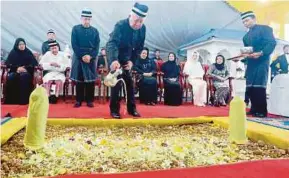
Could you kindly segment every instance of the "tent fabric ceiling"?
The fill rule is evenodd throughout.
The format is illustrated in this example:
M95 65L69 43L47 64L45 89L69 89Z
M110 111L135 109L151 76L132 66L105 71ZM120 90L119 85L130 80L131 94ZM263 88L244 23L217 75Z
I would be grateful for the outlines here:
M224 39L238 40L242 41L243 37L246 33L246 31L235 30L221 29L212 29L207 33L205 34L201 37L187 44L185 44L179 47L180 50L184 50L186 48L194 45L208 40L212 38L212 37L220 39Z
M93 13L92 24L100 31L101 46L104 46L116 22L127 17L133 5L132 1L73 1L66 2L64 1L5 1L0 3L2 4L1 30L2 32L1 36L2 48L9 51L12 47L17 37L22 37L26 40L28 47L34 51L40 52L42 42L46 40L46 34L48 29L54 29L58 40L63 48L66 43L70 45L71 31L73 26L80 23L80 13L83 8L87 7L91 9ZM145 22L147 27L146 40L146 46L152 49L159 49L165 52L172 51L177 52L179 46L190 42L198 38L213 28L218 29L226 29L245 30L239 17L239 12L233 8L224 1L218 1L170 1L166 2L156 1L147 1L142 3L149 5L149 14Z

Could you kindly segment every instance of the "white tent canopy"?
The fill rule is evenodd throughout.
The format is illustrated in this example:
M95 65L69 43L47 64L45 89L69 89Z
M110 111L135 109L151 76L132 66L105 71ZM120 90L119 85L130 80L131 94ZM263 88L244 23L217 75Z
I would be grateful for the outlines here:
M70 40L72 27L80 22L80 18L81 10L86 7L90 8L93 13L92 25L96 27L100 32L101 46L105 45L112 30L116 22L129 16L129 14L134 2L130 1L60 1L5 1L1 3L2 7L1 28L2 33L1 36L2 48L8 51L12 49L14 43L16 38L22 37L26 40L28 47L34 51L41 51L41 46L42 42L46 41L46 34L49 29L54 29L58 40L63 48L65 44L71 44ZM147 1L143 3L149 6L149 14L145 22L147 29L146 46L152 49L159 49L164 52L173 51L177 51L178 47L191 41L199 37L206 32L213 28L222 29L228 29L245 30L238 14L240 13L223 1L182 1L184 2L172 1L165 2L159 1Z

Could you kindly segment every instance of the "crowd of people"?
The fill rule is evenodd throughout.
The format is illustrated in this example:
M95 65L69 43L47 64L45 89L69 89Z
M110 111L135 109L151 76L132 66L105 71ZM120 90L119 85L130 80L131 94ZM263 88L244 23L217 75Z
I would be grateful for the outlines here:
M226 106L230 99L230 93L232 89L229 85L230 74L223 55L218 54L207 72L200 61L200 55L196 50L190 55L182 68L177 60L175 52L169 52L167 59L163 60L160 56L160 50L155 50L154 58L150 58L149 48L144 47L146 28L144 23L148 10L146 5L135 3L128 18L117 22L111 34L106 46L102 48L98 57L100 40L98 30L90 24L93 13L88 9L83 10L81 16L81 24L72 27L71 45L74 52L72 56L60 50L60 46L56 39L55 33L52 29L47 32L48 40L43 43L41 61L36 60L31 51L27 48L25 40L21 38L16 39L14 46L5 62L9 70L5 91L5 104L28 104L29 96L33 89L33 79L34 67L40 65L43 69L43 85L46 89L51 103L55 103L61 92L66 79L65 74L66 69L70 67L70 80L76 83L76 101L74 107L79 108L85 100L88 107L94 107L93 102L95 94L95 81L97 77L97 68L103 68L110 72L122 67L124 73L119 77L124 80L127 90L127 103L128 113L139 118L140 114L137 111L135 101L135 90L139 91L139 99L141 103L154 106L158 101L158 96L162 97L158 85L158 72L162 73L164 88L164 105L180 106L183 101L183 87L180 80L186 80L192 87L194 105L202 107L207 104L207 96L208 82L204 76L210 76L215 92L211 99L211 103L216 106ZM254 12L249 11L241 15L244 25L250 29L243 39L245 46L253 46L255 52L251 54L243 54L248 62L246 72L247 97L252 103L250 114L262 117L267 116L266 101L266 91L269 63L269 57L276 44L271 27L256 24ZM112 118L119 118L121 82L111 88L110 99L110 110ZM283 47L285 54L270 65L276 68L276 73L288 73L288 61L289 45ZM135 71L136 86L134 85L131 71Z
M206 102L207 82L204 78L205 72L202 65L199 60L200 59L198 51L193 52L192 57L187 60L182 71L177 59L176 55L172 52L168 54L168 59L163 59L159 56L160 50L155 50L155 58L149 58L149 49L144 47L136 60L132 70L136 72L136 86L139 92L139 98L140 102L149 105L156 105L158 101L157 63L162 62L160 70L163 74L164 86L164 103L168 105L181 105L183 100L183 92L182 87L179 81L179 77L182 72L187 75L187 82L193 86L194 105L198 106L205 106ZM15 42L14 47L7 59L5 64L10 67L7 83L6 82L5 104L27 104L29 96L33 88L33 75L35 66L40 65L44 71L42 79L43 81L43 85L47 90L48 95L54 94L50 97L51 103L62 94L61 92L66 78L64 73L66 69L71 67L71 60L61 51L59 51L59 44L54 40L50 40L48 44L49 49L41 58L38 63L32 53L27 47L24 39L19 38ZM222 82L227 91L224 97L228 97L228 93L229 89L228 82L224 82L228 79L228 71L225 62L225 58L219 54L216 59L216 63L211 66L208 74L214 77L214 85L217 89L216 96L216 101L219 100L219 86ZM109 70L106 54L106 49L102 48L96 64L96 68L104 68ZM26 100L16 101L17 98L15 94L21 94ZM53 82L55 85L55 93L51 93L51 88ZM217 73L220 71L225 70L226 76ZM226 99L223 99L220 105L226 105ZM217 80L224 76L224 80Z

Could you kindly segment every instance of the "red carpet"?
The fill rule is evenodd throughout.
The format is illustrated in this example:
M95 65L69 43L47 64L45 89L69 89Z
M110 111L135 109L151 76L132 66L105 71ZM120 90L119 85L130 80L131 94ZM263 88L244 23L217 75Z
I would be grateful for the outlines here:
M61 178L275 178L273 177L280 178L288 178L289 172L289 159L282 160L267 160L247 162L227 165L221 165L205 167L191 168L184 169L164 170L160 171L140 172L133 173L115 174L101 174L79 175L75 175L55 176Z
M197 107L190 104L185 104L181 106L176 107L168 106L161 104L154 106L150 106L139 104L137 104L137 108L143 118L156 118L160 117L165 118L191 117L206 116L228 116L229 112L228 107L220 107L218 108L209 106L207 107ZM60 103L58 104L51 104L49 110L49 117L52 118L110 118L109 111L109 104L101 104L95 103L95 108L88 108L85 104L80 108L73 108L73 103ZM2 105L1 110L1 117L2 117L9 113L14 117L22 117L27 115L27 110L28 106L10 105ZM128 114L121 117L130 117ZM125 107L122 105L122 109Z

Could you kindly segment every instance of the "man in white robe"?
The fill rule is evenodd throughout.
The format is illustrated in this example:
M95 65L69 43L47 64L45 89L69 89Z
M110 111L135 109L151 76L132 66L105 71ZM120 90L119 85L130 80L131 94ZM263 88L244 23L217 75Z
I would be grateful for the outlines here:
M56 103L57 98L59 94L63 87L63 83L65 82L65 72L67 68L71 66L71 62L63 52L59 51L58 43L56 41L52 41L49 43L50 51L46 52L44 56L41 59L40 64L42 65L44 72L43 82L48 94L49 97L50 95L50 102L52 103Z

